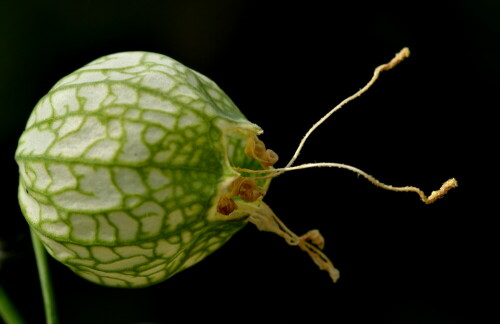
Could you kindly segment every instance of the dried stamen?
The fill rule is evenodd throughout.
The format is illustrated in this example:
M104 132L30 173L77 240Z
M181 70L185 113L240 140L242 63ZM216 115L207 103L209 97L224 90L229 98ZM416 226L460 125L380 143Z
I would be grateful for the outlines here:
M252 136L247 139L247 141L245 149L245 153L250 157L255 159L260 162L263 167L266 168L274 165L278 160L278 155L273 151L269 149L266 149L264 142L263 142L255 136Z
M336 282L340 275L338 270L337 270L329 259L321 250L324 245L324 240L318 230L313 230L300 237L287 228L283 222L277 217L267 204L261 201L258 205L254 204L248 204L244 203L239 206L242 211L248 211L249 217L249 221L255 225L259 230L272 232L282 237L290 245L297 246L302 250L307 252L320 269L328 272L332 280Z

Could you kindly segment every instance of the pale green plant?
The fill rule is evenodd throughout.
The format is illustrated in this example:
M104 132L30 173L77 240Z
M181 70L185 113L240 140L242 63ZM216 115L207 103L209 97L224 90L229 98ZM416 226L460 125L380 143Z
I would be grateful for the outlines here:
M37 104L20 139L16 155L20 173L19 200L22 211L31 228L41 271L49 322L56 322L53 300L43 256L42 244L51 255L82 277L97 284L115 287L143 287L158 283L199 262L223 245L229 238L249 222L255 224L259 229L276 233L292 244L307 252L319 267L328 272L334 282L340 274L323 252L324 240L319 231L313 230L301 236L296 235L281 222L263 200L272 178L291 170L313 167L337 167L354 171L380 187L395 191L415 191L426 204L434 201L457 184L453 178L428 197L416 187L394 187L384 184L357 168L337 163L320 163L293 165L309 135L334 112L366 91L375 82L381 71L390 69L409 55L408 49L403 49L389 63L379 66L368 84L329 112L307 132L290 161L282 168L273 168L278 158L258 137L263 129L247 120L230 99L213 81L166 56L144 52L125 52L102 57L61 79Z

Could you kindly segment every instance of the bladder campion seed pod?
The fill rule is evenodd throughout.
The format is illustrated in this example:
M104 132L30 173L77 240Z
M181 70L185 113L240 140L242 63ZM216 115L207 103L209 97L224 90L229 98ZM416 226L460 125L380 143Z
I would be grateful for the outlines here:
M248 222L254 223L259 229L274 232L308 253L320 267L328 272L335 282L339 273L322 251L324 239L316 229L298 237L286 227L263 201L271 179L286 171L309 167L342 167L361 174L379 186L393 190L418 192L426 203L435 200L457 183L452 179L428 198L418 189L413 187L394 188L383 184L358 169L334 163L308 164L296 167L292 165L309 134L324 120L348 101L366 91L382 70L390 69L409 54L406 48L390 62L377 68L373 78L367 86L332 110L307 133L292 159L284 169L273 169L278 157L256 136L263 132L260 127L248 121L226 94L211 80L166 56L145 52L125 52L102 57L61 79L37 104L20 139L16 157L20 172L19 199L22 211L32 230L41 240L49 253L84 278L101 285L123 287L142 287L160 282L200 261L217 249Z

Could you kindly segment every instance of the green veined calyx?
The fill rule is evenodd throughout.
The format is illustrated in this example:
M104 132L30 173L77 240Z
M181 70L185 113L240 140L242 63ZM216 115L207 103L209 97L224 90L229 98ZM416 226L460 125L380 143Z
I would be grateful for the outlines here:
M384 184L354 167L333 163L318 163L292 166L310 133L335 111L367 90L383 70L390 69L410 53L404 48L390 63L377 67L372 79L365 87L333 109L311 128L300 144L294 156L284 168L273 168L279 157L257 137L262 131L260 127L248 121L231 100L213 81L166 56L145 52L125 52L102 57L61 79L37 104L20 139L16 155L20 173L19 200L23 214L50 254L81 276L93 282L107 286L138 287L155 284L199 262L222 245L249 221L260 229L281 235L291 245L296 245L309 254L318 266L328 272L334 281L338 279L338 271L323 253L324 239L316 229L299 237L288 229L263 201L271 179L287 171L310 167L342 167L358 173L380 187L397 191L416 191L427 204L440 197L457 184L453 178L428 198L419 189L412 187L395 188Z

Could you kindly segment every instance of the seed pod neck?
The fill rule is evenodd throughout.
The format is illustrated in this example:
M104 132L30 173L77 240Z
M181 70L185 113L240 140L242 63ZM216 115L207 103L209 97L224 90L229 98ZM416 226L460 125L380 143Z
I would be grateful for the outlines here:
M255 180L256 176L250 177L245 177L240 175L229 184L220 197L217 206L217 212L227 216L237 209L238 209L238 205L235 201L235 199L247 202L255 202L265 196L266 188L258 185ZM244 153L247 157L258 162L263 170L273 170L272 166L278 161L278 156L274 151L267 149L263 141L262 141L254 134L247 136ZM265 185L267 188L268 180Z

